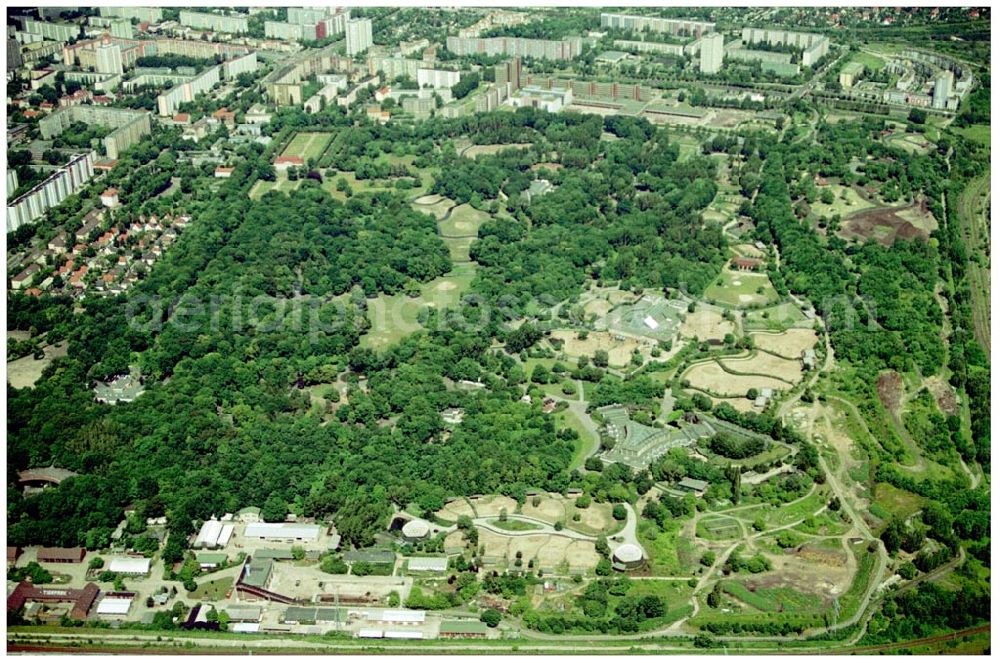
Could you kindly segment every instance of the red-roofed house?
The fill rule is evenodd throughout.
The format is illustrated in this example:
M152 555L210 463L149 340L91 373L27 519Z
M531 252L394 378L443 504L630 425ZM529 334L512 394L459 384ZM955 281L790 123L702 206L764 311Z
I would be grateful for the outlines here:
M304 159L300 156L295 156L283 155L277 157L273 164L276 170L281 171L287 170L291 166L304 166Z
M731 262L732 267L740 271L755 271L763 264L761 260L756 258L742 257L736 257Z
M229 167L217 166L215 170L214 176L217 178L227 178L231 177L233 172L235 171L235 167Z
M229 126L235 126L235 112L227 110L226 108L221 108L212 114L213 118L222 122Z
M390 92L390 88L387 86L383 86L374 92L374 97L376 101L380 102L389 96Z
M177 113L172 118L174 123L179 124L190 124L190 114L186 113Z
M22 113L24 117L29 119L38 117L42 115L41 111L31 110L27 110Z
M112 208L119 206L119 199L117 190L114 188L110 188L101 193L101 202L105 207Z

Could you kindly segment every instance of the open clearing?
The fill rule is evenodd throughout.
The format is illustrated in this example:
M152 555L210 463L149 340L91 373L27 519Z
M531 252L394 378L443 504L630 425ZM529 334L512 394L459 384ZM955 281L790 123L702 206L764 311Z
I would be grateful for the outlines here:
M818 201L810 204L811 211L817 215L829 217L838 214L843 218L857 212L875 207L873 203L862 197L860 193L852 187L834 184L827 187L816 187L821 192L826 189L830 189L834 195L834 202L828 205Z
M691 387L697 389L724 396L738 397L744 396L749 389L754 388L758 389L769 388L776 390L784 390L790 387L788 383L775 378L755 375L736 375L727 372L718 364L714 361L693 365L682 377L690 382Z
M607 350L610 365L620 367L629 364L634 350L638 349L648 361L651 345L630 337L620 337L619 341L610 332L589 331L586 339L578 339L578 332L571 330L558 330L551 333L552 338L564 341L562 352L571 357L578 357L583 356L592 357L597 350Z
M722 314L713 310L702 309L686 314L686 318L680 327L680 335L685 338L696 338L700 341L709 341L714 340L723 341L727 334L735 333L736 327L734 322L723 319Z
M537 507L533 506L533 498L529 497L520 511L523 515L539 519L554 525L557 521L563 521L567 529L575 530L588 535L609 534L621 528L612 517L612 504L592 502L590 506L584 509L580 509L575 506L575 498L570 498L555 494L543 494L538 496L542 499ZM573 522L573 514L579 514L582 519L578 522Z
M910 154L927 154L934 145L921 134L909 134L905 133L895 133L887 137L886 141L889 146L901 149Z
M813 329L797 328L799 329L789 329L780 333L754 332L750 334L756 347L789 358L799 358L804 350L815 347L818 341L816 333Z
M785 302L775 306L746 312L743 322L744 329L751 329L781 331L791 328L807 326L811 329L813 323L807 319L804 313L794 303Z
M31 354L12 361L7 362L7 380L10 385L18 389L33 387L47 367L57 358L66 356L68 349L68 342L64 341L55 345L44 346L44 358L35 360Z
M332 138L333 134L327 133L300 132L291 140L282 153L282 156L299 156L308 162L309 159L317 159L322 155Z
M736 271L725 269L720 275L705 291L705 298L709 301L737 307L755 305L765 305L777 301L779 297L766 274Z
M361 345L375 349L384 349L406 336L422 328L418 320L419 311L425 307L441 308L455 306L459 301L463 292L468 289L475 274L475 265L458 265L449 273L422 285L420 297L410 298L404 292L389 296L381 294L376 298L368 300L368 317L372 324L370 330L362 337Z
M473 159L483 155L492 155L507 149L522 149L531 147L532 143L513 143L509 144L499 144L471 145L460 152L461 156Z
M565 566L570 570L583 571L592 569L600 559L592 542L572 539L564 536L546 534L507 536L478 527L480 545L485 549L484 563L488 565L502 565L505 558L511 565L516 558L517 552L521 552L526 565L528 560L536 560L535 567L550 572L554 572Z
M783 359L764 352L756 352L754 356L744 359L720 359L720 363L726 368L741 373L754 373L770 375L788 382L797 383L802 379L801 363L797 360Z
M467 203L453 208L450 212L439 218L439 227L441 235L445 237L476 237L480 226L490 218L489 214L476 209Z

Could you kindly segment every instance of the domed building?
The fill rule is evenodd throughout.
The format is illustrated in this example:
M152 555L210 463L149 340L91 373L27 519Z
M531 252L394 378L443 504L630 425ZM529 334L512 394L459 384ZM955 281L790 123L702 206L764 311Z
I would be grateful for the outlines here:
M415 542L427 538L430 532L430 525L426 521L416 519L406 522L402 527L401 532L404 539L409 542Z
M614 550L613 555L614 566L629 569L635 568L641 565L643 561L643 552L641 548L634 544L623 544Z

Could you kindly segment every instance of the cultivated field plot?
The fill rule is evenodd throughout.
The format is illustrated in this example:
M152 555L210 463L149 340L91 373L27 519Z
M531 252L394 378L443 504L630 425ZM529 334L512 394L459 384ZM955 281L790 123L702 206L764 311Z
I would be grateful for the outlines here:
M536 567L553 573L561 567L567 567L572 570L588 570L593 568L600 559L592 542L572 539L564 536L546 534L507 536L478 527L479 543L485 550L483 557L487 565L502 565L505 557L511 565L516 557L517 552L521 552L524 560L536 560Z
M937 228L937 223L926 207L926 203L917 203L905 207L873 209L853 215L843 222L838 234L845 239L856 239L863 242L871 238L886 246L890 246L898 239L907 240L918 239L927 240L931 232Z
M686 305L682 302L646 295L637 303L616 308L607 316L606 325L610 331L624 334L649 337L661 341L673 340L680 325L680 317L686 310Z
M332 139L332 134L326 133L301 132L296 134L283 151L281 156L299 156L308 162L309 159L318 159L326 149Z
M725 269L720 275L706 290L704 296L706 300L732 306L758 306L776 302L779 298L767 275L749 272L742 272Z
M789 329L781 333L753 332L750 335L756 347L789 358L799 358L804 350L814 348L819 340L814 329L797 328L799 329Z
M594 331L588 332L587 339L578 339L578 331L568 330L557 330L550 333L552 338L564 341L561 351L570 357L578 357L583 356L592 357L596 351L603 350L608 353L609 365L621 367L629 364L634 350L638 349L643 356L644 360L648 360L652 344L632 338L620 336L608 332Z
M457 305L463 292L467 290L475 274L475 265L458 265L449 273L422 285L420 297L412 298L403 293L390 296L381 293L377 298L368 300L368 317L372 324L371 329L361 338L361 345L376 349L384 349L406 336L422 328L418 320L419 311L425 307L445 308Z
M34 386L46 368L57 358L66 356L68 349L68 342L64 341L55 345L48 345L43 348L44 358L35 360L31 354L7 363L7 380L10 385L19 389Z
M445 237L476 237L480 226L490 218L489 214L476 209L467 203L453 208L440 219L439 228L441 235Z
M512 149L523 149L531 147L532 143L513 143L509 144L498 144L472 145L462 150L459 154L462 156L473 159L483 155L493 155L503 150Z
M709 341L714 340L723 341L726 335L736 333L736 325L733 321L724 320L721 313L713 310L702 309L686 314L686 318L680 327L680 335L685 338L696 338L700 341Z
M788 389L790 385L786 382L776 378L753 375L736 375L727 372L718 364L714 361L693 365L682 377L688 380L692 388L723 396L737 397L744 396L749 389L754 388L758 389L769 388L776 390Z
M731 518L720 517L718 518L705 518L699 521L697 527L697 535L702 538L713 540L728 540L735 539L740 536L742 531L737 521Z
M753 356L742 359L720 359L719 361L725 368L738 373L751 373L768 375L793 384L801 381L802 375L801 363L797 360L783 359L764 352L756 352Z
M828 188L834 195L834 202L828 205L818 201L810 204L811 211L815 214L828 217L838 214L843 218L863 210L873 208L875 204L867 200L853 187L846 187L842 185L835 184L833 185L816 187L820 193Z

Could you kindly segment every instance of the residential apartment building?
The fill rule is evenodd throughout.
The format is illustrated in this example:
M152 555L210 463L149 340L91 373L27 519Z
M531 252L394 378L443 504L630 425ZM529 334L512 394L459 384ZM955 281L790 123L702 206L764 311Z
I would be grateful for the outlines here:
M98 73L121 74L124 72L122 53L121 47L114 44L102 44L95 49L95 69Z
M944 70L936 78L933 92L932 103L932 107L936 109L946 109L948 106L948 99L951 95L954 81L954 74L949 70Z
M602 28L618 29L636 32L641 32L645 31L668 34L675 36L691 36L697 38L715 31L715 23L711 22L685 19L671 19L647 16L607 13L602 13L600 19Z
M713 74L718 73L722 67L724 55L724 36L720 33L712 33L702 39L702 43L700 51L699 71L702 73Z
M418 74L418 70L425 65L422 60L413 59L409 59L397 56L378 56L370 55L368 59L368 70L370 75L374 75L380 71L385 74L387 80L391 80L401 76L415 80L417 80Z
M629 40L615 40L613 43L615 47L626 51L666 53L671 55L682 56L685 51L685 45L677 44L669 44L657 42L653 42Z
M263 79L265 93L270 100L277 105L300 105L304 102L303 93L304 81L310 77L332 71L347 73L353 72L355 65L351 60L340 55L335 44L319 50L304 51L291 61L278 67Z
M371 19L364 18L362 19L352 19L347 21L346 26L346 52L349 57L362 53L369 49L373 44Z
M228 60L222 64L223 72L223 78L228 80L235 78L241 74L255 72L258 67L257 53L254 51L242 56Z
M204 59L211 59L219 56L226 60L247 54L251 51L249 47L237 44L215 43L198 40L166 38L168 39L157 39L147 43L152 44L151 54L162 55L181 55Z
M102 139L107 155L110 159L117 159L121 153L151 133L151 117L148 111L85 105L77 105L57 110L39 121L39 129L43 139L47 140L59 135L75 122L113 128L112 132Z
M206 70L201 74L159 95L157 101L159 115L163 117L172 116L182 103L193 101L198 94L208 92L217 83L221 81L221 66L215 66Z
M120 20L109 18L96 16L88 17L88 25L98 28L103 28L113 36L123 39L132 39L134 36L134 29L130 21L126 20Z
M522 87L522 65L520 57L515 57L509 61L499 64L494 67L494 79L497 87L506 87L508 93L518 90Z
M92 151L75 157L64 166L23 195L7 204L6 232L11 232L23 225L34 222L48 210L58 205L65 199L79 190L93 177L94 171L93 165L95 156Z
M483 38L464 38L449 36L446 42L447 49L458 56L475 54L494 55L506 55L555 60L564 60L573 59L582 53L582 39L577 37L560 40L547 40L507 37Z
M416 79L419 87L442 88L450 88L458 83L460 78L459 72L455 71L424 68L417 69Z
M274 21L265 21L264 25L265 37L268 38L289 41L298 41L315 38L315 25L303 25L295 23L290 23Z
M134 19L141 22L158 23L162 21L162 9L153 7L147 7L129 6L103 6L99 8L100 16L127 19Z
M815 33L799 32L781 29L770 29L745 27L742 31L742 42L746 45L751 45L757 43L766 43L773 45L793 46L802 49L801 65L806 66L811 66L829 53L830 41L826 36Z
M21 45L16 39L9 37L7 39L7 72L14 71L24 63L21 55Z
M231 15L226 15L204 12L181 11L179 16L181 25L203 30L209 30L233 34L246 34L249 30L247 16Z
M79 37L81 33L81 29L79 25L73 24L67 24L39 21L32 19L26 19L24 22L24 31L33 34L41 35L45 39L65 42Z

